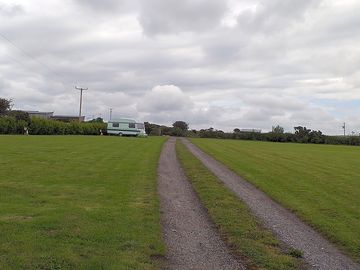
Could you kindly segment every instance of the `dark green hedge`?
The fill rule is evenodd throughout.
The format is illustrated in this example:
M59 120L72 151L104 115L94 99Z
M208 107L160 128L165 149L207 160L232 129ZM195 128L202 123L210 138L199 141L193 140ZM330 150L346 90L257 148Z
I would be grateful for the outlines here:
M238 132L230 133L224 132L220 130L209 129L203 130L198 131L194 130L188 131L187 137L192 137L209 138L230 139L250 140L263 141L280 142L297 143L306 143L323 144L346 145L360 145L360 136L330 136L322 134L320 131L311 131L305 134L297 133L276 133L270 132L266 133L244 132Z
M106 130L106 123L88 122L63 122L52 120L38 118L34 117L30 121L18 120L14 117L10 116L0 117L0 134L24 134L24 127L26 127L31 135L99 135L101 129L105 134Z
M0 117L0 134L20 134L24 133L24 127L28 126L28 124L26 121L22 120L16 120L16 118L15 117L11 117L3 116L5 117Z

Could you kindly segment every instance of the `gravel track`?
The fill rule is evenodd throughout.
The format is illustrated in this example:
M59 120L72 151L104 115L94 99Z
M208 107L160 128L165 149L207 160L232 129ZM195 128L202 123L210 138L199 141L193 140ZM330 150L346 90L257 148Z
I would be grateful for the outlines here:
M227 270L245 269L241 263L233 256L228 248L221 239L215 227L211 221L207 213L186 177L176 157L175 145L176 139L171 137L164 145L162 151L159 162L158 171L158 192L160 197L161 211L161 219L163 230L164 239L167 247L167 269L186 270L194 269L199 270L208 270L212 269L221 270Z
M232 191L242 200L246 203L251 210L263 223L267 228L271 229L280 240L289 246L303 251L305 261L310 265L311 269L328 270L359 270L360 266L343 254L332 244L308 225L303 222L295 215L271 199L271 198L248 182L243 179L221 163L202 151L196 146L186 139L181 140L189 150Z

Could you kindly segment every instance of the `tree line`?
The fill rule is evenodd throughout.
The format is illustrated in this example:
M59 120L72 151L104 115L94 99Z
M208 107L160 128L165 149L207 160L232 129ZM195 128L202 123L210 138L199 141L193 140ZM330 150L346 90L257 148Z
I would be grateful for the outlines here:
M145 122L145 130L148 135L153 136L161 136L165 135L170 136L208 138L232 139L295 143L333 144L352 145L360 145L360 136L331 136L325 135L319 130L312 130L302 126L294 127L294 133L284 132L284 128L280 126L274 126L270 132L263 133L252 131L241 131L238 127L231 132L226 132L212 128L196 130L194 129L189 129L189 125L184 121L175 121L171 126L161 125ZM62 122L54 120L37 118L36 117L30 118L28 113L11 109L12 105L12 101L7 99L0 98L0 134L23 134L26 132L33 135L93 135L106 134L107 126L100 117L87 122L79 122L75 121L69 122Z
M171 127L163 125L159 125L145 122L145 127L147 134L154 136L165 135L185 137L210 138L227 139L253 140L260 141L291 143L303 143L324 144L347 145L360 145L360 136L333 136L325 135L319 130L312 130L302 126L298 126L294 127L294 133L284 132L284 128L280 126L274 126L270 132L263 133L252 131L242 131L238 128L236 128L231 132L226 132L212 128L196 130L194 129L190 129L187 123L183 121L175 121Z

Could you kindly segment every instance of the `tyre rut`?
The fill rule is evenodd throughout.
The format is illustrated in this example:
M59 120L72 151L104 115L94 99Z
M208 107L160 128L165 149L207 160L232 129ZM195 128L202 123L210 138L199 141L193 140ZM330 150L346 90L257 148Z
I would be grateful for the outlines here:
M159 162L158 171L158 191L160 199L161 215L161 220L164 238L167 249L167 269L186 270L192 269L201 270L209 269L226 270L245 269L241 262L235 258L220 237L216 229L188 180L176 157L175 145L176 139L171 137L164 145L162 151Z

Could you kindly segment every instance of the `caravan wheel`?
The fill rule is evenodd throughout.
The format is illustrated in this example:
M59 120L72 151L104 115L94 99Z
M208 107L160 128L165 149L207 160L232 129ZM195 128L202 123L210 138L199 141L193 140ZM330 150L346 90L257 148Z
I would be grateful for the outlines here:
M123 134L121 132L117 135L122 136Z

